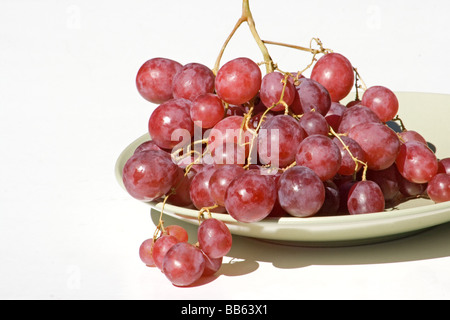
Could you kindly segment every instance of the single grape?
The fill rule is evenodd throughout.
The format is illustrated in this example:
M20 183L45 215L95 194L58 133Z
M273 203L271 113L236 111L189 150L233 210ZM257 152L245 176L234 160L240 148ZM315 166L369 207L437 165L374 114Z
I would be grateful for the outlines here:
M162 270L166 277L176 286L189 286L199 279L203 274L205 267L205 260L204 255L200 249L186 242L179 242L170 248L170 249L166 254L163 260L163 266Z
M323 183L314 171L306 167L300 166L295 166L285 171L281 176L278 183L278 199L281 206L286 212L293 216L300 217L307 217L316 214L320 209L324 203L325 197L325 188Z
M224 256L230 251L232 244L232 237L231 233L225 223L219 220L213 218L209 218L201 222L201 223L198 229L198 234L197 238L201 249L208 257L216 259Z
M309 136L317 134L327 136L329 132L329 126L327 121L324 116L317 112L306 112L300 119L299 123L305 132L307 136Z
M357 125L370 122L381 123L381 122L377 115L373 111L367 107L362 105L358 105L348 108L343 112L339 126L338 131L340 133L349 133L350 129Z
M295 95L295 88L293 84L287 80L283 74L275 71L267 74L263 77L260 90L260 98L263 104L268 108L269 108L275 105L271 110L274 111L280 111L285 109L284 105L280 103L276 105L275 104L280 101L282 96L284 102L289 106L293 102ZM283 82L286 81L286 84Z
M340 204L340 200L339 189L336 185L332 180L324 181L325 193L325 197L324 202L321 208L316 214L316 216L332 216L337 215L339 210Z
M154 267L156 266L153 258L152 252L153 250L154 240L155 239L151 238L142 242L142 243L139 248L139 254L141 261L145 264L150 267Z
M186 229L178 225L170 225L165 227L165 230L167 234L175 237L178 241L179 242L187 242L188 240L188 233Z
M380 212L384 211L385 207L385 202L383 194L379 186L373 181L366 180L364 181L359 181L353 185L349 192L347 203L348 210L351 215L373 213Z
M204 254L205 264L204 272L203 272L202 276L209 276L214 274L219 270L222 265L223 259L223 257L215 258L211 258L207 256L207 255L203 253Z
M295 160L296 152L296 147L303 141L305 134L298 121L288 115L276 115L263 122L257 138L259 159L264 164L270 164L273 166L282 168L287 166Z
M172 86L173 94L174 98L182 98L187 99L192 101L200 95L214 92L214 87L215 77L212 71L206 66L202 64L196 63L189 63L182 67L173 78Z
M179 166L178 172L178 176L173 186L172 185L172 190L174 193L169 196L168 201L170 204L184 207L192 204L190 196L190 185L194 176L195 176L195 171L189 171L189 173L185 175L185 171Z
M342 159L339 147L328 137L321 135L312 135L304 139L300 144L295 158L297 166L304 166L313 170L319 177L323 181L331 179L337 174L341 166Z
M177 72L181 70L183 66L179 63L170 59L164 58L154 58L145 62L140 68L136 77L136 84L138 91L143 98L153 103L160 104L165 102L173 98L172 84L173 78Z
M427 183L415 183L408 180L401 175L397 168L395 164L394 165L397 170L397 173L396 178L398 182L399 191L404 198L416 197L422 195L426 192L427 187Z
M366 106L375 112L380 120L384 123L393 119L397 113L399 108L399 103L397 98L395 94L389 89L385 87L381 86L374 86L367 89L364 93L361 102L362 105Z
M382 170L387 168L395 162L400 146L400 142L398 137L395 132L388 127L380 123L371 122L360 124L350 129L348 136L357 142L365 152L365 158L369 169L378 170ZM356 108L356 106L352 108L351 109Z
M198 96L193 102L190 109L190 115L193 122L198 126L202 128L211 128L224 118L224 114L225 110L221 99L217 95L210 93L205 93L205 94Z
M217 204L221 206L225 206L225 195L228 187L233 180L237 177L245 173L244 167L234 164L224 164L226 165L219 166L211 176L209 181L210 193L211 197Z
M339 130L339 125L340 125L343 114L347 107L337 102L332 102L331 106L328 112L325 116L325 118L330 127L336 132L340 131Z
M431 200L432 200L436 203L440 203L450 201L450 175L443 173L439 173L432 178L429 182L427 188L427 193Z
M324 116L328 113L332 103L330 94L323 85L316 81L311 79L304 78L299 81L300 82L296 89L297 93L291 106L291 110L296 114L300 114L307 113L313 110Z
M261 175L257 172L252 170L249 170L232 181L227 190L225 197L225 206L229 214L238 221L243 222L257 222L267 217L273 208L276 200L276 186L274 181L269 176Z
M178 166L172 162L170 155L163 151L144 151L135 154L129 158L124 167L123 172L123 182L126 189L130 195L139 200L146 201L152 201L159 198L167 193L174 184L178 176Z
M217 147L223 147L224 144L233 143L243 145L250 142L253 135L244 128L244 117L240 116L230 116L223 119L216 124L210 131L208 137L208 147L211 152Z
M421 184L429 182L438 172L438 161L435 155L427 146L420 142L413 141L402 144L395 162L400 173L403 177L412 182Z
M412 130L404 130L406 131L399 132L398 135L400 138L401 142L415 141L423 143L425 145L427 145L427 141L426 140L421 134L416 131Z
M162 235L162 236L158 238L155 242L153 246L152 255L156 266L160 269L162 269L163 264L163 260L166 254L171 247L180 242L178 240L175 236L169 235Z
M361 169L365 160L365 154L363 150L359 144L354 140L346 136L340 136L339 139L335 136L332 140L339 148L341 155L342 161L338 173L342 175L352 175L357 172ZM351 155L357 159L362 162L356 162L351 156Z
M398 179L398 171L394 163L393 165L383 170L373 171L375 170L367 170L366 176L368 180L373 181L378 184L383 193L384 198L386 203L394 200L399 196L400 190Z
M258 65L250 59L243 57L232 60L223 65L218 72L215 81L215 85L216 91L220 98L226 102L233 105L239 105L247 102L257 95L261 87L262 77L261 71Z
M210 191L210 187L209 182L212 175L216 169L214 166L208 166L201 171L195 175L191 182L190 189L190 195L192 202L196 208L200 210L205 207L210 207L215 205L216 203L211 196Z
M165 151L165 150L159 147L153 140L149 140L140 144L135 150L134 153L137 153L143 151L154 150L158 150Z
M153 140L160 148L167 149L171 149L175 147L180 147L180 143L183 144L190 143L192 137L194 133L194 124L190 117L190 108L192 103L188 100L184 99L172 99L158 106L151 114L148 125L149 133Z
M450 158L443 158L438 161L438 173L445 173L450 174Z
M311 79L317 81L325 87L329 93L332 101L337 102L346 97L350 92L354 84L354 70L349 60L341 54L337 53L329 53L321 57L314 66L311 75Z

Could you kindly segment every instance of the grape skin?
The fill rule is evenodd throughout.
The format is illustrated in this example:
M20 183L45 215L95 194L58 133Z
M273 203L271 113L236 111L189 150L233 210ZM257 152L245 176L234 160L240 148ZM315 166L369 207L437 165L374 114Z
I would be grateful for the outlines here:
M148 125L149 133L155 143L161 148L170 150L176 146L183 142L183 137L172 137L176 130L182 130L181 133L185 133L189 138L189 142L194 133L194 124L190 117L190 109L192 102L185 99L172 99L158 106L151 114Z
M241 166L234 164L225 164L218 167L215 171L211 176L209 182L210 190L210 194L212 198L217 204L221 206L225 206L225 197L226 191L230 183L237 177L245 173L245 170Z
M272 107L276 103L280 101L284 85L285 87L283 97L283 101L289 106L294 100L295 94L295 90L294 85L290 82L288 80L285 86L283 82L285 78L285 76L279 72L272 72L265 75L262 80L260 91L260 98L263 104L268 108ZM285 109L284 105L280 103L274 106L271 110L274 111L280 111Z
M444 173L440 173L435 175L428 184L427 189L427 193L431 200L432 200L436 203L440 203L450 201L450 175Z
M316 134L327 136L329 132L329 126L327 121L324 116L317 112L307 112L301 117L299 122L301 126L305 132L307 136L310 136Z
M155 262L153 258L152 252L154 243L154 239L150 238L143 241L139 248L139 254L141 261L149 267L156 267Z
M136 199L144 201L151 201L159 198L167 193L174 184L178 176L178 166L172 162L170 155L163 151L155 151L151 150L136 153L127 161L123 169L123 183L128 193Z
M325 198L325 188L323 183L314 171L306 167L300 166L295 166L285 171L280 177L278 185L278 199L281 206L286 212L293 216L300 217L306 217L311 216L317 213L323 205Z
M205 268L205 259L201 250L190 244L185 242L179 242L170 248L170 249L166 254L163 260L163 265L162 270L165 276L176 286L188 286L199 280L203 273Z
M385 208L385 202L383 194L379 186L375 182L368 180L363 181L359 181L353 185L349 192L347 203L348 210L351 215L371 213L382 212Z
M355 158L364 163L365 161L365 154L363 150L359 144L354 140L346 136L340 136L339 139L335 136L332 140L339 148L341 155L342 160L341 165L338 171L339 174L344 175L351 175L359 171L362 167L362 163L355 163L354 159L352 158L350 154L345 147L347 147L351 153ZM341 139L345 145L342 144Z
M206 94L199 95L193 102L190 109L190 115L192 120L194 124L202 128L211 128L224 118L224 107L221 100L217 95L210 93L204 93Z
M357 105L350 108L348 108L343 112L339 126L338 131L340 133L347 133L354 127L360 124L371 122L377 123L381 123L381 121L378 117L372 110L365 106L361 105Z
M311 79L304 78L300 80L300 84L296 88L297 93L293 102L291 105L291 109L293 110L295 114L305 114L313 110L319 113L323 116L327 114L331 106L331 97L329 93L324 86L323 86L318 82Z
M342 161L341 153L339 147L328 137L321 135L313 135L304 139L300 144L295 159L297 165L307 167L313 170L319 177L323 181L325 181L333 178L340 169Z
M389 89L385 87L381 86L374 86L367 89L364 93L361 102L362 105L366 106L375 112L379 118L382 122L386 122L392 120L398 112L399 107L399 103L397 98L393 92Z
M171 235L163 235L156 240L153 246L152 255L156 266L160 269L162 269L163 264L163 260L166 254L170 248L179 242L177 238Z
M292 146L298 146L303 140L306 135L297 120L288 115L277 115L265 121L262 125L257 139L259 159L264 164L270 164L281 168L289 165L295 160L296 152L296 148Z
M420 142L414 141L410 141L401 145L398 155L396 159L396 163L398 170L403 177L412 182L421 184L429 182L438 172L438 161L435 155L427 146Z
M311 79L316 81L323 85L328 91L333 102L338 102L349 94L354 84L354 70L349 60L341 54L337 53L330 53L321 57L315 64L311 73Z
M382 170L387 168L392 165L395 161L400 148L400 142L398 137L393 130L380 123L361 123L349 130L348 136L357 142L365 152L367 164L369 169L378 170Z
M187 99L192 101L200 95L214 92L214 87L215 77L213 73L209 68L202 64L196 63L189 63L182 67L182 69L177 72L173 79L172 85L173 95L174 98L182 98Z
M212 198L210 192L210 187L209 182L212 175L216 169L214 166L208 166L194 176L191 183L190 188L190 195L192 202L196 208L200 210L205 207L213 207L216 203ZM223 211L221 207L214 209L215 212Z
M165 102L173 98L172 84L173 78L177 72L181 70L183 66L179 63L173 60L165 58L154 58L145 62L140 68L136 77L136 84L138 91L143 98L153 103L160 104Z
M226 102L233 105L238 105L246 103L256 96L261 86L262 76L261 71L258 65L250 59L243 57L232 60L223 65L218 72L215 81L215 85L216 91L220 98Z
M228 228L225 223L219 220L213 218L209 218L201 223L198 229L198 234L197 238L199 243L200 248L209 258L216 259L224 256L230 251L232 244L232 236Z
M257 172L250 170L236 178L232 181L227 190L225 198L225 206L228 213L236 220L242 222L257 222L267 217L273 209L276 199L276 184L270 176L261 175Z

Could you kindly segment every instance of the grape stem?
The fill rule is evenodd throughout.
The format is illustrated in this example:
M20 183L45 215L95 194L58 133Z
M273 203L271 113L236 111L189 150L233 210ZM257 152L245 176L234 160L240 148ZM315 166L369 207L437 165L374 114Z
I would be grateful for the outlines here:
M235 25L233 29L225 41L216 60L215 65L212 71L216 76L220 66L220 62L224 52L229 42L235 33L238 28L243 24L241 23L247 22L249 28L264 58L264 62L266 66L267 73L273 72L274 68L274 64L264 43L261 39L256 29L255 22L252 15L249 4L249 0L243 0L242 10L242 14Z

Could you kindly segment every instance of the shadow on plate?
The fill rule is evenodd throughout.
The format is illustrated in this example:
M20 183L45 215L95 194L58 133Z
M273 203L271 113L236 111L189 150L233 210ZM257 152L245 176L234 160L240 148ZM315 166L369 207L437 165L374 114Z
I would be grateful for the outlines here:
M233 247L227 255L227 262L223 264L218 275L237 276L248 274L258 269L260 262L267 262L278 268L285 269L300 268L312 265L350 265L377 264L414 261L438 258L450 256L450 222L399 239L377 243L353 246L333 247L308 247L285 245L263 240L233 235ZM197 226L165 215L164 219L165 225L176 224L183 226L188 231L190 242L195 244L197 237ZM160 214L152 214L152 219L156 226Z

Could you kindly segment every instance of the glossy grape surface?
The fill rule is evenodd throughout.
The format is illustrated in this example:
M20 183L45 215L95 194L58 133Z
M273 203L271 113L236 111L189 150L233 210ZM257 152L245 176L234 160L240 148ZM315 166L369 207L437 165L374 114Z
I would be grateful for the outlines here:
M209 68L202 64L196 63L189 63L182 67L182 69L177 72L173 79L172 85L173 95L174 98L180 98L187 99L192 101L200 95L214 92L214 87L215 77L213 73Z
M385 207L385 202L383 194L379 186L373 181L366 180L364 181L360 181L354 184L350 190L348 195L347 206L350 214L354 215L359 214L373 213L380 212L384 211Z
M216 259L224 256L230 251L232 244L232 236L228 228L225 223L219 220L212 218L210 218L203 221L200 225L198 229L198 234L197 238L201 249L209 258Z

